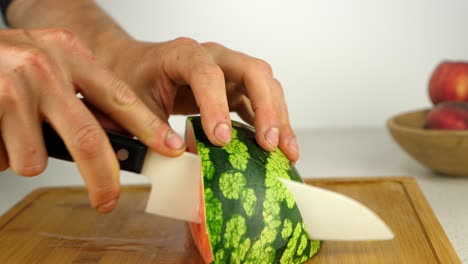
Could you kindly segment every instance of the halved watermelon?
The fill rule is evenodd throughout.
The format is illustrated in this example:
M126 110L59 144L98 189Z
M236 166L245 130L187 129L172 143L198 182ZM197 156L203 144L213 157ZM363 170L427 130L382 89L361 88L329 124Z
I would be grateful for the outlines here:
M201 197L200 198L202 224L190 224L193 239L206 263L302 263L316 254L320 247L320 241L311 240L305 229L301 215L292 195L288 190L277 178L281 177L297 181L303 181L295 168L280 150L269 152L262 149L256 142L253 128L238 122L233 121L232 139L229 144L223 147L218 147L211 144L203 131L200 116L192 116L187 119L186 131L185 135L189 150L201 156L203 176Z

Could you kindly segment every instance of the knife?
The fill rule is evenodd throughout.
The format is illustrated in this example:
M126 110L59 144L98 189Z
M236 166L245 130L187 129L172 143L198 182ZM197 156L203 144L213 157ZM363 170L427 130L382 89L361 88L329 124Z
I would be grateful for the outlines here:
M134 138L110 132L106 132L120 164L120 169L143 175L148 178L152 186L146 209L146 212L189 222L200 223L199 208L202 169L200 156L187 152L178 157L172 158L163 156L150 150L143 144ZM368 208L360 203L342 194L281 178L280 181L287 187L294 197L306 227L312 239L325 240L348 241L388 240L393 238L394 234L381 218ZM70 161L74 161L60 137L48 124L43 123L43 132L47 151L50 157Z

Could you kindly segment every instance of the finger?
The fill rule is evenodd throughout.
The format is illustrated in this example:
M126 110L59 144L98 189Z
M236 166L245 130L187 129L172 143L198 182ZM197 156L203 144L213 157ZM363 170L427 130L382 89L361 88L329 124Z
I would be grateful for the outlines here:
M144 143L154 150L162 154L169 156L178 156L184 152L185 148L183 139L172 130L166 120L162 118L166 115L164 111L156 105L153 113L138 97L128 84L118 78L109 71L91 59L84 57L78 57L73 60L72 76L87 101L114 120L120 125L138 138Z
M203 47L193 40L183 38L173 42L178 47L170 54L166 55L167 62L164 69L170 78L181 84L187 83L190 85L200 111L204 131L211 142L216 145L224 145L230 141L231 135L231 124L226 92L224 75L222 71Z
M39 124L39 113L37 110L37 103L32 92L24 82L20 82L4 75L0 77L0 103L2 115L1 118L1 136L5 145L1 147L2 151L2 160L0 168L4 168L8 166L7 160L12 170L18 175L27 176L34 176L43 172L47 165L47 155L45 149L42 135L42 131ZM24 67L16 70L23 78L27 78ZM5 150L8 157L6 160Z
M272 151L277 147L279 142L280 110L277 104L277 100L282 100L282 98L277 98L272 86L273 75L271 67L266 62L223 47L218 44L211 43L205 46L213 56L218 65L222 68L227 80L244 85L251 103L253 109L255 113L255 119L254 123L256 130L256 137L257 141L264 149Z
M299 158L299 150L296 137L290 124L288 110L287 105L285 99L283 90L279 81L273 80L272 86L274 87L273 90L277 98L283 98L277 101L280 108L280 132L279 147L283 152L292 162L296 162Z
M119 166L116 156L102 128L87 109L78 98L71 96L68 98L58 98L55 100L45 100L43 102L50 105L44 109L44 113L48 118L51 124L64 141L66 146L77 165L86 183L88 190L90 199L92 206L101 212L107 212L113 209L116 205L120 190L119 183Z
M111 211L116 205L119 195L120 190L119 181L119 166L117 159L108 139L102 128L80 99L76 97L72 87L67 82L62 79L56 78L55 80L47 79L40 82L48 87L41 99L40 106L44 115L50 124L63 140L66 146L77 165L81 175L82 175L87 186L89 196L92 206L101 212L105 213Z
M42 137L42 133L38 123L38 118L33 119L27 116L29 114L21 112L6 114L2 119L2 124L1 128L2 132L2 137L5 143L5 147L8 154L8 158L11 168L16 174L24 176L35 176L43 172L47 165L47 156Z

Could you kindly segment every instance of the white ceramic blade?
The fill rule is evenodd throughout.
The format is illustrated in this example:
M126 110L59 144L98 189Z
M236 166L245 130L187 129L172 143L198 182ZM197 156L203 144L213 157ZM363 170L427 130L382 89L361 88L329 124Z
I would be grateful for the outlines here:
M394 234L381 218L377 216L374 212L360 203L344 195L320 188L297 182L280 178L281 182L290 190L296 201L306 228L312 239L324 240L349 241L386 240L393 239Z
M200 204L201 176L201 161L200 157L194 154L186 152L180 156L174 158L163 156L155 152L148 151L141 173L149 178L152 186L146 209L146 212L185 221L200 223L199 208Z

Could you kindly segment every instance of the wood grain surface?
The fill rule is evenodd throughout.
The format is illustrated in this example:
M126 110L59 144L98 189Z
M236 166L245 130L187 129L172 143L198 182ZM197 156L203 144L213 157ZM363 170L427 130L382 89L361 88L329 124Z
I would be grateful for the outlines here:
M144 209L149 193L149 186L127 186L122 188L122 194L118 208L110 214L102 215L90 208L86 191L82 188L46 188L37 190L29 195L0 218L0 263L73 263L77 264L98 263L202 263L202 260L192 242L186 223L144 213ZM358 200L376 212L390 227L397 236L390 241L346 242L325 241L322 245L322 250L307 263L461 263L442 228L413 178L407 177L378 177L380 178L326 179L308 180L307 183L342 193Z

